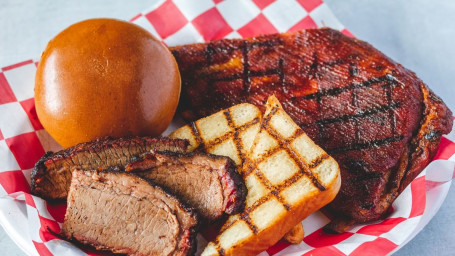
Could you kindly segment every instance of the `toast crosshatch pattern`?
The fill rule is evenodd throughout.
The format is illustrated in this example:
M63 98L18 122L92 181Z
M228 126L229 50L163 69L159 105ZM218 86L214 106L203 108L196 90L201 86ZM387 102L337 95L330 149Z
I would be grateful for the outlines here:
M245 210L241 213L231 217L223 227L215 243L210 245L215 247L219 255L223 255L223 251L227 251L231 247L235 247L243 238L247 239L255 234L261 233L284 218L286 212L290 211L294 214L301 214L299 210L303 202L310 203L311 199L307 199L309 194L315 196L326 190L326 186L337 187L335 180L339 177L338 164L316 145L310 139L292 120L284 111L275 98L271 97L268 102L266 112L261 122L261 129L257 135L251 148L247 155L242 171L248 190ZM248 227L249 231L244 229Z
M235 154L228 156L233 159L237 166L241 166L249 149L252 144L251 138L257 133L260 127L261 113L254 105L248 104L240 104L207 117L180 128L171 134L170 137L189 139L190 142L189 151L198 150L199 147L205 152L215 154L222 151L235 152ZM217 127L213 127L213 123L217 123ZM231 149L226 151L226 148ZM247 113L253 113L252 115Z
M0 159L0 219L5 230L26 253L33 255L87 255L94 252L83 252L72 245L61 240L48 230L59 232L65 211L65 204L52 204L30 194L29 175L35 161L46 151L51 150L56 151L60 148L43 129L36 115L33 98L34 76L37 58L24 61L1 69L0 74ZM228 37L243 37L276 32L296 31L301 29L328 26L339 30L346 34L351 34L338 21L324 2L320 0L309 0L289 1L295 8L285 7L286 1L262 0L247 1L219 0L213 1L209 0L194 2L183 0L160 0L153 6L134 17L131 21L145 28L170 46ZM422 173L403 193L394 205L395 213L382 222L359 226L343 235L327 236L320 229L328 220L320 212L303 222L307 236L301 244L293 246L280 241L260 255L285 255L289 254L318 255L364 255L369 253L375 255L385 255L398 248L413 231L422 218L426 208L431 207L432 201L426 203L425 196L430 189L439 189L451 183L430 180ZM434 159L446 162L455 153L454 132L442 138L438 154ZM242 13L245 18L234 24L232 19L226 17L228 10L235 13ZM219 25L217 29L207 30L203 23L211 20ZM287 14L297 9L297 19L286 19ZM171 26L162 26L163 22L169 23L176 22ZM205 239L201 237L199 243L204 243ZM167 17L179 17L174 20Z

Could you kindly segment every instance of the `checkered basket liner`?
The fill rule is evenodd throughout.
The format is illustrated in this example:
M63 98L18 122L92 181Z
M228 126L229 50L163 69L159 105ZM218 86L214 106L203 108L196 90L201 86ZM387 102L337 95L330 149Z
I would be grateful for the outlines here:
M32 255L100 255L89 249L81 249L55 236L60 230L66 208L66 203L50 203L30 194L30 173L36 161L47 151L54 151L62 149L43 128L37 117L34 102L34 79L37 62L32 59L0 69L0 222L6 231L25 252ZM348 35L352 36L336 18L322 0L202 0L198 1L178 0L160 0L149 9L135 16L131 21L145 28L169 46L206 41L223 38L237 38L277 32L296 31L301 29L328 26L339 30ZM415 236L429 221L441 205L449 189L455 173L455 130L443 137L437 155L430 164L402 193L393 204L391 214L387 219L363 225L359 225L344 234L332 235L323 233L321 229L330 220L321 210L309 216L303 223L306 235L301 244L293 245L281 241L259 255L386 255L396 250ZM207 241L215 235L209 229L198 235L198 251L202 250Z

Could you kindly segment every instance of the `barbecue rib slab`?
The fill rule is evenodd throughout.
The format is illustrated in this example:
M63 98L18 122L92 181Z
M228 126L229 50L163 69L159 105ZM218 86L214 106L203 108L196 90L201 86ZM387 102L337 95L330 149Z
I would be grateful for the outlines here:
M292 118L312 139L338 161L341 169L342 184L340 192L328 208L337 217L328 227L329 231L344 232L354 223L361 223L381 218L398 195L423 169L436 153L442 135L449 132L452 126L452 113L442 101L412 72L387 57L367 43L344 35L331 28L305 30L294 33L266 35L247 39L225 39L202 44L185 45L171 48L179 66L182 78L182 98L179 108L182 115L187 121L192 121L236 104L248 102L254 104L264 111L264 104L269 96L274 94Z

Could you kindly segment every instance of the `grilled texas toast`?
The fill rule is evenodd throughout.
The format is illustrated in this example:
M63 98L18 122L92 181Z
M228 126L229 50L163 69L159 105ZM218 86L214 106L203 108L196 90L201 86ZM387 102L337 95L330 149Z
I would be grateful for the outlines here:
M205 152L220 155L227 156L233 159L238 167L241 167L252 144L255 137L259 132L261 116L262 115L260 111L256 106L246 103L237 105L191 123L191 124L184 126L173 132L170 136L172 138L186 139L190 141L190 145L188 151L193 151L198 148ZM299 243L303 238L304 233L302 225L300 222L292 231L284 237L288 242L295 243Z
M254 255L266 249L277 242L283 235L302 220L334 199L340 187L341 183L339 168L337 162L311 140L292 120L285 112L275 97L271 96L267 101L265 114L261 122L261 129L256 137L243 165L242 174L248 189L245 210L241 213L230 217L221 230L215 241L208 244L202 255Z
M261 112L257 107L251 104L246 103L236 105L225 110L220 111L214 114L191 123L178 129L168 137L175 138L187 139L190 143L188 150L190 152L198 148L207 153L227 156L234 160L237 166L241 166L251 146L256 135L259 131L261 118Z

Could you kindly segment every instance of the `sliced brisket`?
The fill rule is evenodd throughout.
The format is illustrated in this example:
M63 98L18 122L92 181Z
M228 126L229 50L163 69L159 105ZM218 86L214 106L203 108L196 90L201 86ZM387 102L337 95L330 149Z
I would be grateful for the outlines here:
M220 218L224 213L233 214L238 212L243 209L245 199L247 190L243 180L236 170L235 163L228 157L200 153L184 154L166 151L168 152L153 152L140 157L126 166L126 171L132 171L142 177L149 179L173 193L187 202L199 212L201 216L211 221Z
M134 255L189 255L194 253L196 241L196 233L197 221L196 214L175 197L167 193L161 188L146 180L134 175L123 172L108 171L104 172L88 171L77 169L72 172L73 177L68 197L68 205L62 229L62 235L70 240L76 240L81 243L90 245L100 250L109 250L115 253Z
M90 142L79 144L75 146L55 153L51 152L46 153L36 164L31 176L32 186L32 193L46 199L64 199L67 195L71 180L71 171L76 168L87 170L95 169L101 170L117 166L122 167L127 164L130 159L153 149L158 150L166 150L178 152L185 152L188 144L185 140L178 140L166 138L136 137L134 138L121 138L119 139L105 138L98 139Z

